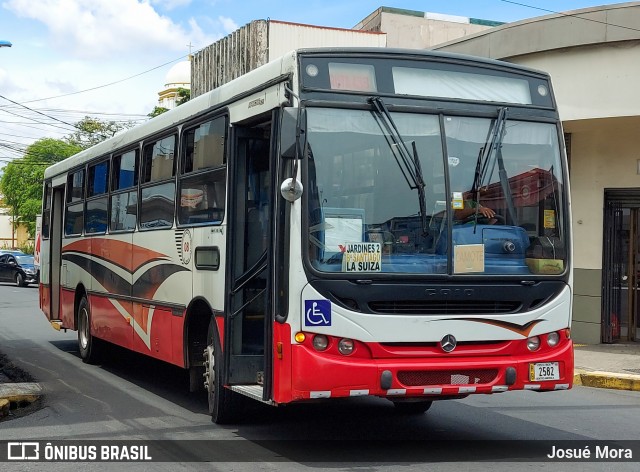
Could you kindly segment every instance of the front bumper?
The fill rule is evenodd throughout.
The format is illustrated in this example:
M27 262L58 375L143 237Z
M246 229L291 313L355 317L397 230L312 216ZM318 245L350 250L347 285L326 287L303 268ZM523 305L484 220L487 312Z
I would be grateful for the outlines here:
M25 273L24 276L24 280L26 284L39 284L39 277L38 273L34 274Z
M517 354L494 356L452 356L445 354L430 358L356 358L327 355L317 352L305 345L292 345L292 378L291 401L319 398L349 397L368 395L390 398L413 397L425 397L432 400L465 396L472 394L486 394L517 390L549 391L571 389L573 382L573 345L571 339L564 339L560 345L545 352L526 353L519 349ZM559 376L558 380L530 381L530 363L558 362ZM527 343L523 340L517 343Z

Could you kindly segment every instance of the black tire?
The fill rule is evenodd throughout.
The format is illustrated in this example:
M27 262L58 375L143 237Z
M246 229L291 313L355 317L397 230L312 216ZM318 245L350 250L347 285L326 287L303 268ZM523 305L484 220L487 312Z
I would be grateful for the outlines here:
M25 283L25 280L22 274L18 272L15 276L15 282L16 286L20 287L24 287L28 284Z
M83 296L78 306L77 321L78 319L78 344L80 355L84 363L93 364L99 363L101 359L102 347L100 341L91 335L91 318L90 307L86 296Z
M433 402L431 401L394 401L395 411L400 414L409 414L413 415L424 414L431 406Z
M207 391L209 412L214 423L219 424L228 424L236 422L239 416L238 394L224 387L223 382L223 354L220 347L221 346L214 317L212 318L208 327L207 340L207 346L204 352L205 375L205 386Z

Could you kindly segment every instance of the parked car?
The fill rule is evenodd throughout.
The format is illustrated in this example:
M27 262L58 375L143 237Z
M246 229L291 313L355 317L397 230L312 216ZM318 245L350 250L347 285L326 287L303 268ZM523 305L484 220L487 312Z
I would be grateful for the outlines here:
M30 255L20 253L18 254L4 254L0 255L0 281L5 282L12 282L19 286L26 286L29 284L35 284L39 283L39 270L34 264L34 257Z
M19 255L23 255L24 254L23 252L19 250L5 249L0 249L0 255L9 254Z

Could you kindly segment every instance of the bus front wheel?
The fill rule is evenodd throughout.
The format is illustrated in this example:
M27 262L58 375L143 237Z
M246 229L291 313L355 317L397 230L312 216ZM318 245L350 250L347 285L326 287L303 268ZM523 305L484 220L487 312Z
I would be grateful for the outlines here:
M209 412L212 418L212 421L218 424L226 424L235 422L238 416L237 399L238 395L223 386L223 357L221 349L217 330L214 317L212 318L209 325L207 337L207 346L204 352L205 377L205 387L207 391Z
M78 343L80 355L84 363L94 364L100 361L100 341L93 337L91 333L91 316L89 304L86 296L83 296L78 306Z

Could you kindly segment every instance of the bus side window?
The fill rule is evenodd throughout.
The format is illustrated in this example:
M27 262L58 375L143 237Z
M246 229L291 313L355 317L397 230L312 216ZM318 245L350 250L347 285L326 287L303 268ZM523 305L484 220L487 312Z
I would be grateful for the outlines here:
M136 149L114 157L111 184L111 194L109 224L110 231L134 231L137 221L137 194L136 187L138 183L139 161L139 151Z
M225 153L226 131L226 117L219 117L185 131L183 139L183 148L179 186L178 224L183 225L213 223L221 223L224 217L226 192L226 162Z
M139 219L140 227L148 229L165 228L173 226L174 217L175 183L172 177L175 175L176 135L171 135L145 145L143 149L143 165L142 186L140 196L140 210Z
M105 233L107 228L108 189L109 169L109 161L107 160L89 167L88 171L87 202L86 206L85 229L85 233L90 234Z
M76 235L81 235L84 221L84 168L69 175L67 182L66 206L64 228L65 226L65 236Z

